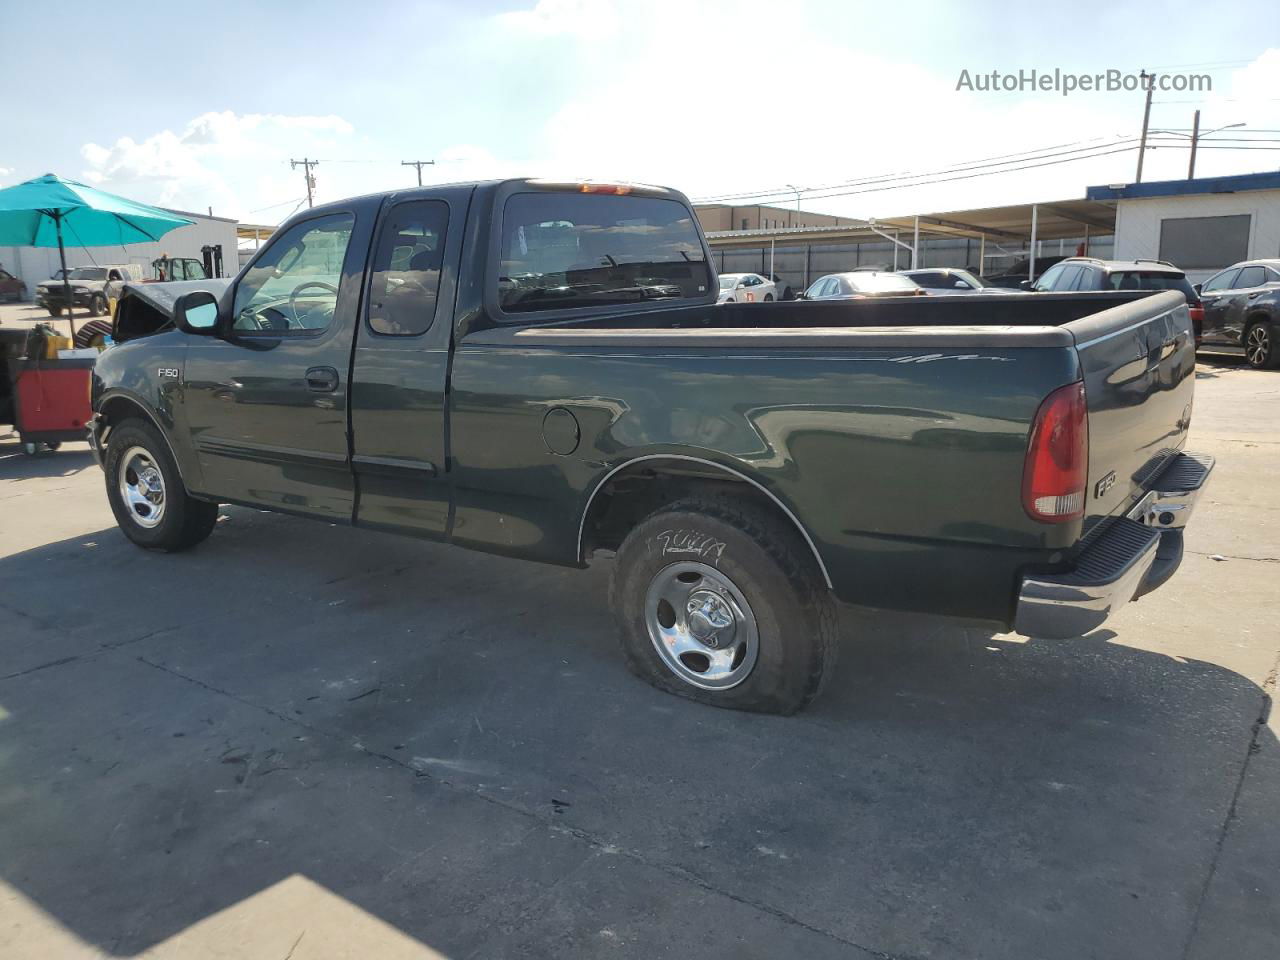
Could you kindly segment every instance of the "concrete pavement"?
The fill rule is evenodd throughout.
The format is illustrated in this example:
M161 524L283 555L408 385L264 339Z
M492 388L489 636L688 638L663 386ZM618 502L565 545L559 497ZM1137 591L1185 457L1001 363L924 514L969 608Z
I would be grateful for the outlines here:
M31 459L0 438L0 957L519 957L1262 958L1280 957L1280 752L1269 707L1280 651L1280 510L1273 495L1280 464L1280 375L1212 361L1201 364L1192 445L1220 462L1188 535L1188 557L1174 581L1090 636L1069 642L1029 641L939 619L844 610L841 669L823 699L797 718L754 717L704 708L648 689L623 669L606 604L607 563L584 572L529 565L433 545L231 507L207 544L189 554L159 557L135 549L115 530L97 470L79 445Z

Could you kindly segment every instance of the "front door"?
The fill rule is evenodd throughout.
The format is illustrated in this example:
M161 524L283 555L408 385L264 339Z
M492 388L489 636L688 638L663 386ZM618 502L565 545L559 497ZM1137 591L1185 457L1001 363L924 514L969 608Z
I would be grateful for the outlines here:
M367 244L369 226L358 229L355 213L340 212L303 220L274 238L230 292L232 314L226 339L192 338L184 371L183 412L203 473L204 492L226 500L345 521L351 520L354 497L348 450L349 361L362 275L361 243Z
M446 470L445 392L451 334L451 317L466 209L466 195L449 192L437 198L387 202L380 220L368 277L364 316L357 335L353 366L352 410L353 466L359 487L358 524L441 538L448 530L450 499Z

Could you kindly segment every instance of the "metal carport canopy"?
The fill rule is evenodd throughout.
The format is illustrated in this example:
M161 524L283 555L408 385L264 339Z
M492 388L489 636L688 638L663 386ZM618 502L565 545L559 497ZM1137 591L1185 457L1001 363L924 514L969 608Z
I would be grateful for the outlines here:
M1037 241L1114 234L1117 206L1112 202L1073 199L1037 203L873 219L861 225L759 229L741 231L715 231L707 234L708 243L714 247L753 246L771 240L779 244L812 242L816 240L871 240L884 236L877 231L897 232L905 238L912 236L918 223L920 235L983 238L999 243L1014 241L1029 242L1034 232Z

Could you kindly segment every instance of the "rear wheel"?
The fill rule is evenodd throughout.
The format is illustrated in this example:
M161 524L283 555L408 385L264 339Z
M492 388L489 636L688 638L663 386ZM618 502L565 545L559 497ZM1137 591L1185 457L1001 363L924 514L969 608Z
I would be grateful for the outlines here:
M1244 344L1246 357L1250 365L1256 369L1270 369L1276 367L1280 357L1276 348L1275 333L1268 321L1257 321L1250 325L1245 333Z
M834 670L837 650L837 615L834 603L805 544L792 529L758 507L726 497L691 497L662 508L635 527L619 549L611 587L611 602L620 625L622 649L630 670L660 689L715 706L780 714L791 714L815 698Z
M63 312L63 308L55 306L49 306L47 309L51 316L56 317L60 317Z
M108 498L120 529L133 542L145 548L172 552L186 549L208 538L218 517L218 505L194 498L187 494L176 465L163 438L151 423L131 418L111 431L104 462Z
M771 294L766 294L764 297L764 302L771 302L774 300L774 296Z

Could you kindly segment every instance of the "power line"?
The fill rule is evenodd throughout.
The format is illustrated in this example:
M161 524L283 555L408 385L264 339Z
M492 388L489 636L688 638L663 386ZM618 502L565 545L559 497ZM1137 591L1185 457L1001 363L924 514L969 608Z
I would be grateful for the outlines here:
M425 161L401 161L401 166L415 166L417 174L417 184L420 188L423 185L422 180L422 167L428 165L435 165L435 160Z
M904 186L912 185L904 182L939 176L944 174L968 172L994 167L1001 167L1018 162L1066 157L1073 159L1086 159L1092 155L1107 155L1096 151L1124 144L1134 144L1138 138L1131 136L1092 146L1058 151L1047 148L1006 155L1006 159L991 158L989 162L969 161L949 165L930 171L902 174L883 174L810 188L804 191L810 198L839 188L891 183L900 183ZM788 190L748 192L704 198L704 202L734 199L765 198L795 194L794 188ZM1069 157L1073 154L1084 154L1078 157Z

